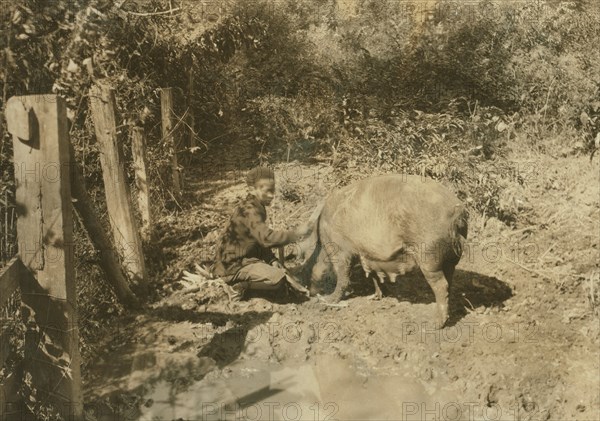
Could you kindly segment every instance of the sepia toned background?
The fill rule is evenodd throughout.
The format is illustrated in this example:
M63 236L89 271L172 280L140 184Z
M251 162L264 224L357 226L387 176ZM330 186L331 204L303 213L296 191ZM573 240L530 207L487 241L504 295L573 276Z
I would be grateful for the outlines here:
M73 160L80 167L92 210L110 239L112 235L108 195L119 188L106 182L121 169L101 160L106 151L97 136L93 103L95 86L113 90L116 138L122 150L123 173L142 252L129 254L135 262L145 262L143 307L135 309L114 293L115 279L107 279L100 250L74 200L73 242L66 245L73 254L84 413L87 420L162 419L371 420L600 420L599 310L600 160L600 5L594 0L557 1L245 0L226 1L158 0L0 0L0 75L2 114L0 125L0 266L7 265L18 252L16 187L13 138L7 129L6 104L12 96L55 94L64 99ZM257 296L233 305L217 282L187 291L180 273L212 260L218 239L238 199L246 194L245 172L257 163L275 168L278 194L268 212L273 228L291 228L307 220L315 206L332 190L370 175L386 173L417 174L441 181L457 194L470 211L468 244L450 291L450 324L440 331L433 327L434 295L419 272L382 286L384 299L370 300L373 287L355 267L349 296L338 306L294 302L277 294ZM26 365L25 337L38 329L24 322L18 291L0 308L1 354L8 356L0 370L0 382L18 375L17 391L0 399L1 418L60 419L48 390L38 390ZM135 132L144 136L146 184L139 184ZM289 245L287 266L295 266L296 245ZM121 276L137 295L136 280L125 271ZM168 116L163 103L166 88L172 88ZM147 190L146 205L139 200L140 190Z

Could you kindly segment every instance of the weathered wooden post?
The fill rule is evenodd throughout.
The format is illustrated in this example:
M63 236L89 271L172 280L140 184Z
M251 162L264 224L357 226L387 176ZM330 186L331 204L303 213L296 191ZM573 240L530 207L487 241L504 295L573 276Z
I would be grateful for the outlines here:
M142 219L142 236L147 242L151 237L151 232L153 223L150 202L150 187L148 182L147 173L146 146L144 130L140 127L134 127L132 134L132 151L134 162L135 176L138 193L138 204Z
M173 194L176 200L181 199L181 185L178 161L177 153L178 151L178 142L174 132L174 113L173 92L173 88L161 88L161 106L162 128L162 136L170 150L173 188Z
M102 168L108 212L110 221L113 231L115 245L124 265L125 269L138 292L144 294L147 288L145 266L141 240L131 204L130 191L125 174L123 149L118 140L115 115L116 103L113 90L109 86L96 84L90 89L90 102L96 136L100 149L100 160Z
M192 65L189 70L188 81L188 106L189 112L188 116L189 134L189 147L192 148L196 147L195 128L195 120L193 112L191 110L191 101L194 95L194 74L193 72L194 66Z
M81 388L79 342L73 255L73 231L70 176L70 159L65 100L55 95L32 95L11 98L7 103L8 130L13 136L16 189L17 223L19 258L24 265L20 276L23 318L28 328L25 341L26 368L30 373L39 398L46 399L58 408L65 419L83 420L83 402Z
M196 136L195 127L195 119L193 113L190 111L188 118L189 132L189 146L190 148L194 148L198 145L196 143L196 139L195 134Z
M129 287L127 280L124 275L115 249L112 241L111 241L94 209L86 187L84 178L80 167L74 159L75 153L71 144L70 151L73 158L71 169L71 190L75 208L78 212L91 242L100 253L100 259L99 264L105 275L106 280L112 287L117 297L122 304L129 308L135 308L140 304Z

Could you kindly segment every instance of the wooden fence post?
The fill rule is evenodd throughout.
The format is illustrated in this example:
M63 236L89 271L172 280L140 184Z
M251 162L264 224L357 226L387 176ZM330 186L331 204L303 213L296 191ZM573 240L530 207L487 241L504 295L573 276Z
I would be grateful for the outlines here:
M79 341L77 319L76 288L74 274L73 227L69 170L70 162L69 144L65 100L55 95L32 95L11 98L7 103L7 116L10 120L9 132L13 134L14 163L15 167L18 245L20 259L24 265L21 278L22 316L27 326L39 325L39 331L28 329L25 340L25 357L26 369L31 373L33 384L38 392L38 399L43 399L57 406L65 419L83 420L83 400L81 387Z
M170 150L173 187L173 194L176 200L180 200L181 196L181 184L177 154L178 148L178 142L174 132L174 123L173 125L174 115L173 90L172 88L161 88L161 106L162 128L162 135Z
M136 184L138 191L138 205L142 219L142 236L146 242L151 238L151 232L153 224L150 202L150 188L147 176L146 146L144 130L140 127L134 127L132 134L132 151L134 162Z
M71 180L72 196L75 200L74 207L78 211L84 226L88 234L90 240L100 254L100 260L99 264L105 275L106 280L112 287L117 297L122 304L129 308L136 308L139 304L135 296L129 287L127 280L124 276L113 244L106 232L92 205L91 200L88 194L81 168L74 159L73 159L71 170ZM75 154L72 145L70 145L70 154L74 158Z
M195 129L195 120L194 116L190 111L188 123L189 127L189 146L190 148L194 148L198 145L196 144Z
M116 104L114 93L109 86L95 84L90 91L90 103L97 141L100 147L100 159L102 168L108 212L110 221L113 231L115 245L128 275L139 293L145 294L147 288L145 266L141 240L131 204L131 196L124 169L124 161L122 145L118 141L115 116Z
M194 115L191 109L191 100L194 95L194 74L193 72L194 66L192 65L189 70L188 81L188 99L189 119L188 123L189 127L189 147L192 148L196 147L195 128L195 120Z

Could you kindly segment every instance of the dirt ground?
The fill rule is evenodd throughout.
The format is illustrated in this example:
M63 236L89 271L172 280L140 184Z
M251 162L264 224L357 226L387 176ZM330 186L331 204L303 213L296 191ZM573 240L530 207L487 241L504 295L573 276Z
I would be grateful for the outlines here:
M553 157L548 154L520 151L509 157L516 166L535 165L522 186L513 182L502 200L513 201L520 210L516 228L479 215L470 215L469 249L459 265L451 290L451 318L444 330L433 330L434 295L420 274L414 274L384 286L385 297L379 301L368 299L374 287L356 275L344 307L327 306L316 301L300 302L283 294L251 298L239 303L229 303L217 283L195 293L181 292L180 272L212 257L217 237L238 197L246 193L241 173L232 166L202 165L186 175L193 205L178 215L162 220L157 235L162 258L151 262L164 273L162 297L146 311L123 318L117 332L108 332L84 375L88 418L99 420L347 420L600 420L600 326L598 321L599 161L590 164L587 157ZM275 227L294 226L308 216L319 199L341 182L327 164L279 164L279 195L269 212Z

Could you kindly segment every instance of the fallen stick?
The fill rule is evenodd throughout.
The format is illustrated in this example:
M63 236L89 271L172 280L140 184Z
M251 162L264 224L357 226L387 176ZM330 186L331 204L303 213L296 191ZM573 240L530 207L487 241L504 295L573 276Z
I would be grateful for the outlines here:
M537 225L533 225L526 227L516 230L509 232L509 236L510 236L529 230L533 230L537 229Z
M550 217L546 223L548 225L558 219L558 217L563 215L566 211L567 210L562 210L555 213Z
M542 262L541 261L546 255L549 252L556 246L557 242L553 242L549 248L538 258L538 261Z
M465 296L464 297L464 294L462 298L467 301L471 308L472 309L468 309L466 306L465 308L469 313L475 312L475 309L473 305L469 299Z
M293 217L297 215L301 210L304 211L307 209L307 206L302 206L298 208L288 216L286 216L286 220L287 218L288 220Z
M176 11L181 10L179 9L181 8L178 7L163 11L151 12L142 12L124 11L125 13L130 14L136 16L146 17L151 16L155 16L169 14Z
M537 270L528 267L521 264L510 259L505 258L505 260L506 260L516 265L529 272L534 273L540 276L549 280L554 281L554 278L551 277Z

